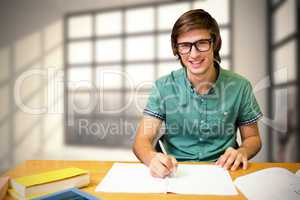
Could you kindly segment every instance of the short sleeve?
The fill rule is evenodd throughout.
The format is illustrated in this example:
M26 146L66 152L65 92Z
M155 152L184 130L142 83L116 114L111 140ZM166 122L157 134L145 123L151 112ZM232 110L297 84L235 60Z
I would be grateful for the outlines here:
M165 120L166 115L164 103L157 82L156 82L152 88L145 108L143 112L144 114L152 116L158 118L162 120Z
M254 95L252 87L249 81L247 81L244 85L242 89L241 96L242 94L241 100L238 117L238 126L252 124L257 122L263 115L258 104L256 99Z

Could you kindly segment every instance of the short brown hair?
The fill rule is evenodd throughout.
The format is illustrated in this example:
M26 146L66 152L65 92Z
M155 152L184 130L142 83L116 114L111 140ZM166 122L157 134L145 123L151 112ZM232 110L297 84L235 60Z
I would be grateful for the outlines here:
M202 9L195 9L187 12L180 16L173 26L171 37L171 42L173 53L173 54L179 58L179 54L176 47L177 43L177 39L180 34L193 30L198 29L208 29L213 40L213 47L214 59L218 61L219 62L221 62L221 59L219 53L221 46L222 41L221 38L218 24L214 18L207 12Z

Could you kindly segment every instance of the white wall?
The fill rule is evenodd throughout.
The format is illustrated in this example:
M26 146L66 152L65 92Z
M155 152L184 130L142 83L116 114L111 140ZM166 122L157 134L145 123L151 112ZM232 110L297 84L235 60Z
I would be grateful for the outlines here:
M267 74L267 35L266 36L267 28L267 22L266 1L256 0L234 0L234 30L233 28L234 36L233 42L234 56L234 70L238 73L246 77L251 81L255 94L255 95L262 110L263 114L267 114L267 87L263 87L261 86L266 86L265 81L269 78ZM267 138L267 127L264 125L263 120L260 120L259 126L263 144L262 149L258 155L252 161L267 161L267 148L266 144ZM264 88L260 89L260 87Z

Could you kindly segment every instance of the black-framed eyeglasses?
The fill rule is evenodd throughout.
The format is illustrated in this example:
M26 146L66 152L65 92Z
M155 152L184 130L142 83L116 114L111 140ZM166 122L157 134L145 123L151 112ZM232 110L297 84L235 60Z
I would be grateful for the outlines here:
M194 42L193 43L187 42L178 43L176 46L179 53L182 54L186 54L190 53L191 50L193 46L200 52L205 52L210 50L211 44L213 40L211 38L209 39L201 39Z

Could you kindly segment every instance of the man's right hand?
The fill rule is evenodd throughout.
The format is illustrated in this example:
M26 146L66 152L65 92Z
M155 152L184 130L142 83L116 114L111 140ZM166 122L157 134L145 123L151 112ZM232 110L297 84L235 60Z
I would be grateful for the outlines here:
M176 172L177 166L177 161L175 157L163 154L164 153L155 153L155 154L151 160L149 166L150 172L153 177L164 178L172 173Z

